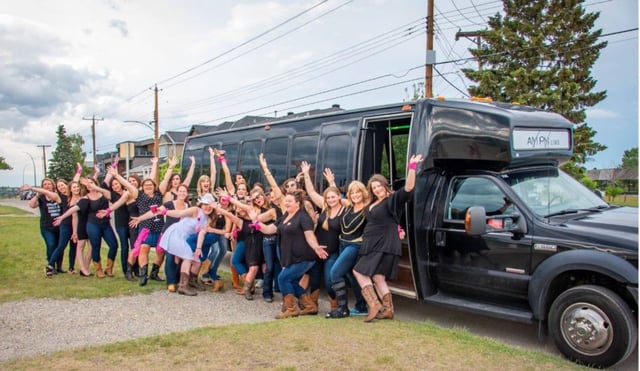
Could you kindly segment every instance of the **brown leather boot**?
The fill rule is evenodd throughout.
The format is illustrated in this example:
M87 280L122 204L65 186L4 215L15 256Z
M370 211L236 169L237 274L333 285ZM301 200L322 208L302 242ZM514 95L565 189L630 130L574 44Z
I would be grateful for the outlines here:
M103 271L102 266L100 261L96 262L94 262L95 273L97 278L104 278L105 276L104 272Z
M278 314L275 318L278 319L282 319L290 317L295 317L299 315L295 296L292 294L288 294L283 298L285 310Z
M245 295L245 290L243 285L242 285L238 288L236 288L236 293L239 295ZM244 284L245 280L245 274L243 274L239 276L239 283L240 283ZM235 283L234 286L235 288Z
M201 263L200 269L199 271L199 275L203 275L207 273L209 270L211 266L211 262L209 259L205 259L205 261Z
M213 284L212 292L222 292L224 287L224 281L221 279L217 280L215 280Z
M240 280L238 273L235 268L231 265L230 269L232 278L232 286L237 290L242 289L243 286L241 285Z
M368 307L368 314L364 321L365 322L370 322L377 317L376 316L382 307L382 305L379 300L375 291L374 287L370 284L362 288L362 294L367 303Z
M190 277L188 273L180 272L180 281L178 287L178 293L182 295L191 296L195 296L198 294L193 290L191 289L189 285L189 281Z
M244 295L246 300L253 300L252 284L247 282L245 282L244 287Z
M199 291L205 291L206 289L204 285L199 281L197 273L190 272L188 276L188 286L189 286Z
M305 294L301 296L300 295L299 301L302 306L302 308L300 311L300 315L316 315L318 312L318 307L313 301L310 295L309 294Z
M390 293L386 293L382 298L382 304L383 310L376 315L376 319L393 319L394 317L394 310L392 298L392 294Z
M310 295L311 299L314 303L317 308L318 306L318 302L320 293L320 289L317 289L310 293Z
M107 260L107 264L104 274L108 277L112 277L114 276L113 273L114 260L113 259L109 259Z

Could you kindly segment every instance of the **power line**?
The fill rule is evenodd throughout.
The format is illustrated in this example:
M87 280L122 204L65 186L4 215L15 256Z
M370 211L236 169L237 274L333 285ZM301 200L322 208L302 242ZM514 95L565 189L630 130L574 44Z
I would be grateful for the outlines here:
M197 65L170 77L157 82L157 84L163 84L176 78L184 75L199 68L220 58L236 50L241 47L246 45L275 30L280 27L296 19L328 1L329 0L323 0L278 24L266 30L242 43L231 48L224 52Z

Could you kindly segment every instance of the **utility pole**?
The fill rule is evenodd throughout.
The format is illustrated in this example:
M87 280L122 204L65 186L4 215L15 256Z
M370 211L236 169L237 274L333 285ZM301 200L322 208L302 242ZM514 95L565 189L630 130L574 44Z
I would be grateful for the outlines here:
M477 49L480 49L481 45L481 40L483 36L484 32L485 31L458 31L455 35L455 41L458 41L460 37L471 38L471 37L475 37L475 41ZM482 61L479 57L478 60L478 70L481 71L482 69Z
M159 123L158 100L158 90L157 85L154 85L155 104L154 113L154 157L157 159L159 156ZM154 180L156 184L159 184L159 168L157 172L156 170L155 180Z
M432 89L433 85L433 65L435 62L435 52L433 49L433 38L434 4L434 0L427 0L427 27L426 50L425 80L425 97L429 98L433 97L433 93Z
M52 146L50 145L37 145L37 147L41 147L42 148L43 158L43 165L44 173L43 171L44 176L42 177L46 177L47 169L47 165L45 148L50 147Z
M94 114L91 118L86 118L84 117L81 119L86 120L91 120L92 122L92 137L93 149L92 147L93 155L93 164L94 168L97 164L96 153L96 140L95 127L96 121L102 121L105 119L103 118L96 118Z

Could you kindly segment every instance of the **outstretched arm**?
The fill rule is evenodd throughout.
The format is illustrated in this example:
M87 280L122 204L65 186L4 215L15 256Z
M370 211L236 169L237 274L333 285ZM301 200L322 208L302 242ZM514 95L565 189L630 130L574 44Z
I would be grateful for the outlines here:
M155 157L150 160L152 167L151 165L151 170L149 178L154 180L155 183L156 175L158 172L158 159L159 158Z
M160 193L163 195L168 191L169 182L173 172L173 170L177 163L177 159L174 157L170 159L169 158L168 166L165 175L163 179L160 183L159 188Z
M190 166L184 179L182 183L189 187L193 177L195 169L195 159L194 155L189 157L190 161Z
M316 192L315 188L311 180L309 172L311 167L309 163L305 161L302 161L301 166L305 184L305 189L308 195L310 196L311 200L317 207L322 208L324 207L324 200L323 196Z
M225 186L226 188L230 194L234 195L236 190L235 189L234 183L229 170L226 159L223 153L219 151L216 151L217 156L218 156L217 160L220 164L225 178Z
M281 199L283 195L281 190L275 179L272 175L268 167L267 161L262 152L259 156L259 161L265 177L271 188L273 200L278 201Z
M138 189L134 186L126 179L119 174L115 168L112 168L108 170L108 174L112 176L125 187L127 192L128 192L128 199L136 199L138 196Z
M40 194L44 194L51 200L57 203L61 203L61 198L57 192L50 191L43 188L27 185L25 185L20 188L20 190L32 190L39 193L29 201L29 206L32 208L36 208L38 205L38 201L37 199Z
M210 166L210 171L211 189L215 189L216 176L215 153L214 149L210 147L209 146Z
M407 175L405 182L404 190L407 192L411 192L414 189L415 185L417 167L423 159L421 153L416 155L412 155L409 161Z

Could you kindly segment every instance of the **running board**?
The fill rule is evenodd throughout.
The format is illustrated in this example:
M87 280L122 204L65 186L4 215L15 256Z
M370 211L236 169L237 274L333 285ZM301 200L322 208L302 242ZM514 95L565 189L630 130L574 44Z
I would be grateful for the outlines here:
M466 299L441 293L424 298L425 302L483 315L496 318L509 320L517 322L531 324L535 322L532 312L530 310L523 308L501 306L491 303Z

